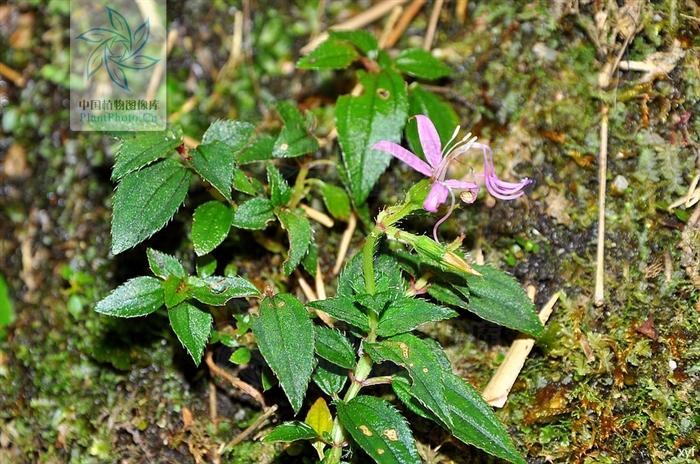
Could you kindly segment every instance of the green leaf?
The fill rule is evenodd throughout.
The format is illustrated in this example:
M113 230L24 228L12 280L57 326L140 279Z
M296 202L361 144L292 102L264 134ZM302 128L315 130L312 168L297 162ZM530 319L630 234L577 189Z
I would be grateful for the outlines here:
M171 326L181 343L183 344L197 366L200 364L209 335L210 335L213 318L210 314L202 311L188 302L184 301L182 303L168 310L168 314Z
M269 222L275 220L272 203L267 198L253 198L240 205L234 214L233 218L232 225L239 228L253 230L260 230L265 228Z
M285 102L279 102L277 107L280 114L285 123L274 145L272 152L272 157L277 158L289 158L315 152L319 148L318 141L314 138L309 136L306 126L304 118L295 106Z
M433 80L448 76L452 74L451 68L438 59L432 56L429 52L422 49L414 48L402 50L395 59L395 67L400 71L414 77L429 80Z
M336 124L346 172L349 182L349 189L356 207L364 203L375 184L390 162L391 155L380 151L373 151L372 146L382 140L400 143L401 135L408 113L408 101L405 82L396 72L384 70L377 74L366 74L358 72L360 82L364 88L363 94L359 96L346 95L339 97L336 106Z
M163 283L164 297L165 304L167 308L171 308L179 304L188 298L188 288L185 281L171 274Z
M302 261L302 265L307 272L312 275L312 277L316 278L318 267L318 250L317 246L315 242L312 238L309 244L309 248L307 252Z
M357 59L359 55L353 46L349 44L331 39L327 39L310 53L299 60L296 65L298 69L313 69L317 70L326 69L344 69Z
M210 252L223 242L229 232L233 218L233 211L230 205L222 203L218 201L209 201L197 207L193 215L192 236L195 252L199 257Z
M426 419L440 423L438 419L410 393L412 381L406 372L399 372L393 376L391 385L393 390L402 403L408 407L412 412Z
M305 216L284 210L278 213L278 217L282 226L287 232L290 247L287 260L284 263L283 268L285 276L289 276L300 263L306 254L312 240L312 232L310 222Z
M458 312L415 298L401 298L401 299L391 302L386 310L382 313L377 329L377 334L386 337L410 331L427 322L434 322L458 316Z
M252 356L251 352L248 348L244 347L240 347L235 351L231 355L229 360L233 363L239 365L246 364L250 361Z
M379 47L377 38L372 34L364 30L342 31L337 31L329 30L330 39L334 39L337 41L346 41L350 42L354 45L366 55L368 55L372 52L376 52Z
M342 424L359 446L379 464L399 463L421 463L414 439L406 421L400 413L387 401L379 398L368 396L358 396L347 402L336 402L338 416Z
M358 309L354 298L347 296L340 296L307 303L307 306L324 312L337 319L347 323L360 329L365 333L369 332L369 324L367 315Z
M143 276L129 280L112 291L108 296L97 303L95 310L100 313L117 317L123 317L127 318L147 315L155 311L164 304L164 293L161 281L153 277Z
M334 218L347 221L352 211L349 197L344 189L327 183L323 183L321 190L322 197L327 210Z
M187 283L189 290L189 295L194 298L203 303L216 306L224 306L229 299L256 296L260 294L259 290L249 281L241 277L231 277L213 276L201 278L202 277L189 276Z
M303 422L297 421L289 421L280 425L273 431L265 437L262 441L266 443L279 442L291 442L299 440L313 440L318 438L317 432L309 425Z
M231 186L233 179L235 165L233 156L230 147L221 142L215 142L209 145L201 144L192 152L192 156L191 165L202 178L208 182L225 197L228 201L232 201L231 194Z
M489 266L474 266L477 271L481 273L483 277L475 276L466 277L471 296L469 310L484 319L522 332L535 337L539 337L543 330L543 326L539 319L534 306L520 286L514 279L505 273Z
M451 106L442 101L439 97L432 93L425 90L419 85L415 84L409 87L409 113L411 116L420 115L426 115L434 124L440 137L441 146L445 146L453 135L455 129L459 124L459 117ZM413 153L425 158L417 131L417 123L414 118L410 118L406 126L405 134Z
M252 179L247 176L243 171L239 169L234 170L233 184L233 188L238 191L249 195L253 196L264 193L264 189L261 183L256 179Z
M242 149L248 142L254 131L255 126L250 123L231 120L218 120L211 124L204 134L202 140L202 145L208 145L218 141L227 145L230 151L235 152Z
M272 164L268 163L267 166L267 171L268 183L270 187L270 201L274 207L285 205L290 201L291 195L291 189L282 175Z
M217 267L217 260L213 256L209 255L207 256L201 256L196 259L196 271L198 276L203 278L212 276L215 272Z
M406 284L400 269L395 259L389 255L379 254L374 257L376 295L377 294L388 292L396 299L404 296ZM351 297L352 296L366 294L361 253L357 253L343 269L339 278L337 291L338 295Z
M176 129L169 128L164 131L139 133L135 138L123 142L117 153L115 163L112 172L111 180L115 181L132 172L142 168L168 153L182 144L183 136L181 128L177 127Z
M348 379L348 369L342 368L323 359L321 359L314 371L312 378L314 382L323 392L332 397L339 394L344 387Z
M1 334L3 328L9 325L13 319L13 303L10 294L9 287L4 277L0 273L0 332ZM0 341L4 338L0 334Z
M167 279L171 275L173 275L180 279L184 279L187 275L185 270L179 260L173 256L161 252L151 248L147 248L147 257L151 271L157 276L163 279Z
M115 255L142 242L159 230L171 219L184 200L188 190L192 174L177 162L170 159L166 159L127 175L123 178L116 190L113 203L113 215L111 233L113 241L112 251Z
M275 144L276 139L272 137L267 136L259 139L254 142L246 149L236 154L236 162L241 165L244 164L248 164L254 162L269 160L273 158L272 154Z
M252 328L260 351L270 367L277 377L296 414L300 411L313 368L314 352L314 332L313 325L303 304L292 295L288 294L278 294L265 298L260 304L260 316L253 320Z
M363 347L375 362L390 361L405 368L413 381L411 392L424 406L440 418L445 424L452 425L451 419L445 395L445 391L441 378L442 368L429 346L422 340L412 334L403 334L375 343L364 343Z
M314 326L315 334L315 349L319 356L339 366L349 369L355 367L356 357L355 352L351 343L345 336L338 331L326 327Z
M506 429L493 412L491 406L486 403L476 389L461 378L446 370L443 374L443 379L446 390L446 396L454 425L449 428L454 436L465 443L473 445L493 455L514 463L523 464L527 463L514 447L512 440Z

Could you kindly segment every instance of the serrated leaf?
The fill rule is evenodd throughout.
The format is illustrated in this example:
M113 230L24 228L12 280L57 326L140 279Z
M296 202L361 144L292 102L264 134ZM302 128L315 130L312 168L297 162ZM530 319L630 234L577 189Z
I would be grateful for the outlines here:
M329 34L330 38L339 41L349 41L365 54L368 55L372 52L377 51L379 47L377 38L372 34L363 30L339 31L329 30Z
M358 73L360 82L364 88L363 94L359 96L346 95L339 97L336 106L336 124L346 172L350 183L349 188L356 207L364 203L375 184L390 162L391 155L371 148L378 141L388 141L400 143L402 130L406 121L408 109L408 101L405 82L396 72L383 70L377 74Z
M345 190L339 187L327 183L323 183L321 190L322 197L327 210L334 218L347 221L352 211L351 206L350 199Z
M414 84L409 87L409 113L411 116L420 115L425 115L433 122L440 137L441 146L445 146L453 135L455 129L460 123L458 116L452 107L444 102L437 96L431 92L426 91L419 85ZM413 118L409 118L405 131L406 138L409 142L412 152L425 159L417 129L417 121Z
M300 263L309 248L312 237L312 233L311 226L308 219L304 216L287 210L278 212L278 217L282 226L287 232L290 247L287 260L283 264L284 275L289 276Z
M256 286L242 277L226 277L218 276L200 277L190 276L187 281L190 296L203 303L216 306L223 306L231 299L258 296L260 293Z
M228 201L232 201L231 194L231 186L233 179L235 165L233 155L230 148L225 144L221 142L215 142L209 145L201 144L192 152L191 165L200 176L220 192Z
M171 274L163 283L164 297L165 304L167 308L171 308L179 304L188 298L188 289L186 283L181 279Z
M319 397L310 408L305 419L305 423L312 427L317 434L317 435L322 437L324 433L329 433L332 431L333 423L333 418L326 402L322 397Z
M213 318L210 314L202 311L186 301L168 310L168 314L171 326L181 343L183 344L197 366L200 364L206 344L210 335Z
M388 255L382 254L374 256L375 280L375 293L378 294L386 292L390 293L395 299L403 296L406 284L401 273L401 270L394 258ZM361 253L357 253L343 269L339 278L337 291L338 295L351 297L352 296L366 294L366 290L362 265L362 258Z
M113 182L124 176L145 166L156 160L182 144L183 136L182 131L180 127L174 128L169 128L164 131L140 133L133 139L125 140L117 152L111 178Z
M151 248L147 248L147 257L151 271L157 276L163 279L167 279L171 275L173 275L180 279L184 279L187 275L185 270L179 260L173 256L161 252Z
M438 422L440 421L410 393L412 383L407 373L403 372L399 372L393 376L391 385L393 390L402 403L410 409L414 413L426 419Z
M263 198L254 198L240 205L234 214L232 225L239 228L253 230L260 230L265 228L269 222L275 220L275 216L273 212L273 206L270 200Z
M164 304L164 294L161 281L156 278L147 276L143 276L129 280L115 289L106 297L97 303L95 310L100 313L116 317L123 317L127 318L147 315L155 311Z
M289 421L280 425L263 439L262 441L266 443L279 442L291 442L299 440L313 440L318 438L318 434L311 426L303 422L297 421Z
M262 188L262 184L256 179L252 179L247 176L243 171L239 169L235 169L234 172L233 182L232 184L234 189L238 191L252 196L264 193L264 188Z
M202 144L206 145L211 144L217 141L224 143L233 153L245 147L253 133L255 128L254 124L232 120L217 120L209 126L202 138Z
M302 261L302 265L307 272L313 277L316 278L318 267L318 248L313 237L309 244L309 248L307 252Z
M422 49L414 48L402 50L394 61L396 69L411 76L429 80L433 80L448 76L453 73L451 68L438 59L432 56L429 52Z
M377 329L377 334L381 336L387 337L402 333L408 332L428 322L434 322L458 316L458 312L433 304L417 298L403 298L390 303L381 315Z
M260 316L253 320L252 327L259 349L270 367L277 377L296 414L301 408L313 367L314 353L314 332L313 325L303 304L292 295L288 294L278 294L265 298L260 304Z
M237 153L236 158L237 163L241 165L255 162L269 160L273 158L272 153L276 139L268 136L259 139L254 142L247 148Z
M314 371L312 378L314 382L323 392L332 397L339 394L343 389L348 379L348 369L342 368L323 359L320 359L317 366Z
M357 396L347 403L337 401L336 406L340 421L358 444L365 451L377 462L381 464L397 463L404 464L421 462L414 439L406 421L398 411L385 400L369 396Z
M291 189L282 175L273 165L268 163L267 166L267 172L268 182L270 189L270 201L274 207L285 205L290 201L291 195Z
M239 365L246 364L251 361L252 353L248 348L244 347L240 347L235 351L231 354L229 361L233 363Z
M315 334L315 348L319 356L339 366L349 369L355 367L356 357L355 352L351 343L343 334L336 330L324 327L314 326Z
M520 286L511 276L490 266L474 266L477 271L481 273L482 277L474 276L467 277L470 294L469 310L486 320L520 331L535 337L539 337L543 330L543 326L539 319L534 306Z
M277 106L279 112L285 124L273 146L272 155L273 158L289 158L315 152L319 148L318 141L314 138L309 136L303 116L295 106L286 102L279 102Z
M493 455L514 463L523 464L527 463L514 447L512 440L506 429L493 412L491 406L486 403L476 389L461 378L450 372L443 372L443 378L446 389L446 396L453 421L453 425L450 429L454 436L465 443L473 445Z
M452 425L451 419L445 395L445 391L441 378L442 368L429 346L416 336L409 334L401 334L377 343L364 343L363 347L375 362L390 361L406 369L413 382L411 392L424 406L440 418L445 424Z
M124 176L114 195L111 233L113 242L112 251L115 255L142 242L159 230L171 219L184 200L188 190L192 174L177 162L170 159L166 159Z
M197 207L193 215L192 234L192 239L194 246L195 253L199 256L207 254L221 244L228 234L230 229L233 218L233 211L230 205L222 203L218 201L209 201Z
M360 329L365 333L369 332L369 327L368 316L360 310L357 306L354 298L347 296L340 296L331 298L320 300L308 303L307 306L325 312L334 318L343 321Z
M358 53L352 45L344 42L331 39L327 39L307 55L301 58L296 65L298 69L313 69L317 70L326 69L344 69L359 57Z

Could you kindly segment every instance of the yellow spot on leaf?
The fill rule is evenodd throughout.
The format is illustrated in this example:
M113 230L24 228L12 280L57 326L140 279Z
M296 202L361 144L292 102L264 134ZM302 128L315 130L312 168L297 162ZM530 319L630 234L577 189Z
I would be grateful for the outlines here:
M410 363L409 365L410 367L414 367L414 363Z
M359 427L363 434L367 436L373 436L373 434L371 430L366 426L364 425L362 425Z
M402 342L397 342L402 354L403 359L408 359L410 354L410 349L407 344L406 344Z
M378 88L376 92L380 99L381 98L383 100L387 100L391 95L391 93L387 90L382 88Z
M398 435L396 430L394 429L387 429L382 432L384 436L385 436L391 441L398 441Z
M284 151L288 150L289 146L287 143L284 143L280 145L280 150Z
M281 308L284 307L286 303L284 301L280 301L277 306L279 307L277 308Z
M383 455L385 451L383 450L385 449L379 448L378 447L377 452L378 454Z
M422 371L427 374L429 370L427 368L423 368Z

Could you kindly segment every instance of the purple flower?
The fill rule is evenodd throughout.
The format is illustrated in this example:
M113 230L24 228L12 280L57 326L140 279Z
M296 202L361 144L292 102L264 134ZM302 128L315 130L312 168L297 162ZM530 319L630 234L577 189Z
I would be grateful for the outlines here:
M495 173L492 151L488 145L476 142L476 138L468 134L458 142L453 143L460 129L459 125L447 145L443 149L437 130L429 118L423 115L416 115L419 137L422 149L428 162L426 163L414 154L397 144L389 141L380 141L371 148L386 152L404 162L417 171L432 179L431 189L424 202L423 207L428 211L433 213L437 212L439 206L447 201L448 193L451 197L451 205L447 215L436 224L434 230L434 237L437 242L437 229L450 215L454 207L454 193L458 192L462 200L467 203L473 203L478 195L479 187L476 183L445 178L450 163L472 148L477 148L482 150L484 158L484 174L473 174L473 177L483 177L487 189L494 197L505 200L515 199L524 194L523 189L532 182L527 178L517 184L500 180Z

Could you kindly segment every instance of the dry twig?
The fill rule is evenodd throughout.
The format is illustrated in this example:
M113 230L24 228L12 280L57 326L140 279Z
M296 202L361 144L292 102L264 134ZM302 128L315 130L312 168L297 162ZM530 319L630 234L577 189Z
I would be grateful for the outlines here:
M344 232L339 246L338 253L335 264L333 268L333 274L336 275L339 273L344 261L346 255L357 223L357 219L354 213L351 213L348 223L348 226Z
M398 40L408 27L425 3L425 0L414 0L406 9L394 29L385 42L385 48L391 48Z
M428 52L432 47L433 42L437 25L444 0L436 0L431 15L425 36L424 40L423 49Z
M482 396L488 404L501 408L507 400L508 395L524 364L527 357L535 343L535 339L528 335L520 334L512 344L503 361L484 390ZM557 292L547 303L539 313L539 319L544 325L552 313L553 308L559 297Z
M262 415L252 424L244 430L238 435L222 449L221 454L226 451L226 449L233 447L239 444L245 440L249 435L260 427L271 415L275 413L278 408L277 404L267 408L266 408Z
M264 398L260 392L250 385L234 376L225 370L216 365L214 361L212 352L208 350L205 356L205 361L210 370L213 374L223 378L228 381L234 386L250 396L263 407L266 407Z
M386 0L375 5L361 13L341 23L330 27L329 30L340 31L354 30L359 29L379 19L392 10L396 6L407 2L409 0ZM328 38L328 32L323 32L300 49L300 53L305 56L317 47L317 46Z
M598 174L599 180L598 205L599 210L598 219L598 241L597 246L596 277L594 299L594 305L599 306L604 304L604 262L605 214L606 186L607 159L608 143L608 107L603 105L600 135L599 166Z

